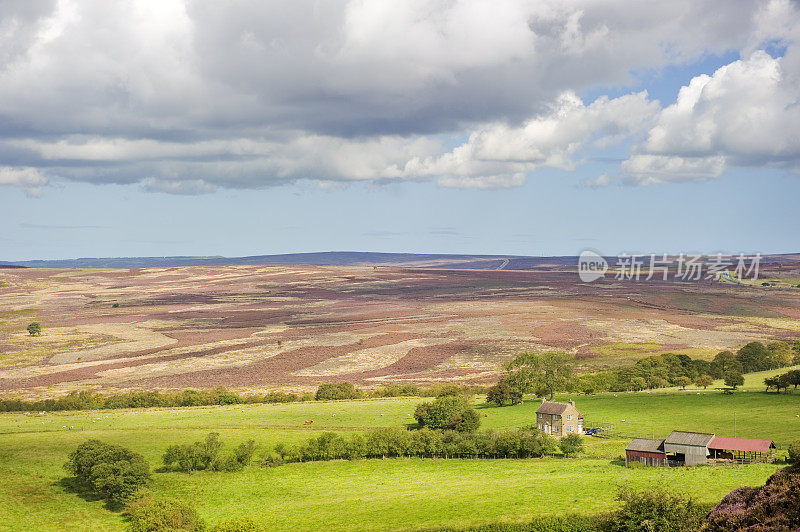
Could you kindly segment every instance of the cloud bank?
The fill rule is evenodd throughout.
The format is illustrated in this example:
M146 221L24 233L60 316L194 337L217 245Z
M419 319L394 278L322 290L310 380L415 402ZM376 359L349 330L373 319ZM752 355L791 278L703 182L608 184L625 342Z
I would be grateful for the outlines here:
M308 180L330 183L361 181L434 181L445 187L495 188L519 186L540 167L576 169L588 150L613 144L632 145L630 157L620 165L620 176L637 185L717 178L730 166L771 165L797 170L800 152L797 129L800 91L797 6L788 0L695 2L687 0L645 5L619 1L349 1L267 3L253 0L230 3L168 0L134 2L13 0L0 3L0 184L19 187L36 196L50 181L73 180L97 183L139 183L145 190L181 194L207 193L222 188L257 188ZM643 90L583 102L576 93L637 85L636 71L653 71L733 50L742 58L713 72L688 80L674 102L655 102ZM595 186L611 182L606 175Z

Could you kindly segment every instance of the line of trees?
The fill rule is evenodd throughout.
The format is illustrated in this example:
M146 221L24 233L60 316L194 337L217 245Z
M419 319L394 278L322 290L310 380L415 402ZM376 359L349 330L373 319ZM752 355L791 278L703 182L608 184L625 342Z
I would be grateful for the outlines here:
M424 427L418 430L409 430L393 427L372 430L365 434L344 435L328 432L298 444L276 444L274 454L268 455L265 462L269 465L279 465L286 462L302 462L344 459L351 460L366 458L412 457L429 458L530 458L561 454L570 456L583 451L583 441L578 435L572 435L559 441L534 428L523 428L518 430L461 432L453 430L435 430Z
M717 354L712 361L694 359L687 355L668 353L646 357L629 366L579 376L574 374L575 358L567 353L553 351L540 354L534 353L523 353L505 366L507 373L498 383L487 390L487 402L501 405L521 403L523 394L533 393L540 397L552 398L555 392L582 392L588 394L607 391L615 392L636 391L677 386L684 388L692 383L704 388L712 385L715 379L723 379L726 386L735 389L744 382L742 374L778 368L800 363L800 341L795 341L793 346L786 342L776 341L765 345L760 342L750 342L735 352L725 350Z
M772 377L765 378L764 382L766 386L766 392L773 388L779 393L782 388L786 392L788 392L791 386L795 391L800 383L800 370L792 370L785 373Z
M219 433L211 432L204 440L188 444L178 444L169 446L162 457L163 464L166 470L188 472L204 470L223 471L239 471L251 462L256 447L255 440L250 440L240 444L229 455L220 455L222 443L219 439Z
M373 397L377 398L406 396L435 397L453 389L462 392L482 392L486 390L481 387L463 387L456 385L442 385L422 388L415 385L389 385L371 390L363 390L356 387L351 383L321 384L315 394L307 393L300 394L275 391L264 394L239 394L223 387L201 390L188 390L173 392L145 391L134 391L111 395L105 395L90 391L74 391L60 398L35 401L27 401L19 399L0 399L0 412L31 411L57 411L163 407L167 408L237 404L284 403L320 400L335 400Z

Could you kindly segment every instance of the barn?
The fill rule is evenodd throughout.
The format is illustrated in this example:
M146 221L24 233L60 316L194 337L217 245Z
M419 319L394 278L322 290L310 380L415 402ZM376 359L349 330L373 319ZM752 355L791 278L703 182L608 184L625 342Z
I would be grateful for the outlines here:
M710 452L713 459L720 461L730 461L740 463L744 463L764 461L768 460L772 454L772 450L776 448L773 440L736 438L716 436L708 446Z
M671 462L673 461L678 465L683 465L690 466L702 464L706 464L709 453L708 445L716 438L714 434L678 431L674 431L664 440L664 450Z
M664 450L664 440L640 438L635 438L630 442L626 448L626 467L633 462L639 462L649 466L668 466L667 456Z

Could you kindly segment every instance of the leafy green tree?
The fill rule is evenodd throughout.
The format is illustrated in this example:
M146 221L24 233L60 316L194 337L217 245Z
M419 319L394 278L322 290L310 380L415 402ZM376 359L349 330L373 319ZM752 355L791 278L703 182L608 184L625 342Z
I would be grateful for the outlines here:
M725 375L724 382L726 386L731 387L735 390L739 386L744 384L744 379L742 374L738 370L734 368L729 370Z
M113 505L118 505L126 501L138 490L147 484L151 478L148 464L141 455L123 447L106 443L96 439L89 439L70 454L64 468L75 476L78 482L86 489L109 501Z
M686 386L690 385L693 381L689 378L690 377L682 376L675 379L675 384L680 387L681 387L681 389L685 390Z
M472 406L463 396L443 396L436 399L431 403L423 403L417 406L414 415L420 425L432 429L448 429L463 432L470 432L476 430L480 423L480 418Z
M559 441L559 449L567 456L571 456L580 453L584 451L584 443L582 438L578 435L573 433L566 436Z
M748 373L766 370L774 368L770 351L760 342L750 342L738 350L736 358L741 363L741 373Z
M524 353L519 355L507 365L507 369L517 374L518 386L522 388L524 392L533 391L541 391L551 400L557 391L567 390L571 384L574 365L574 356L567 353L552 351L541 354L533 353Z
M148 495L137 499L128 504L124 512L129 521L129 531L134 532L160 532L164 531L177 532L199 532L205 530L204 523L193 506L185 501L173 498L154 498Z
M767 344L766 348L769 354L768 355L769 364L774 368L778 368L791 365L793 361L793 354L791 346L787 342L779 341L775 341Z
M630 382L632 391L639 391L644 390L647 386L647 381L642 377L633 377Z
M487 403L493 403L502 406L506 404L514 405L522 402L522 392L509 385L509 383L504 379L488 389L486 400Z
M37 336L41 335L42 328L40 323L38 322L32 322L27 326L27 330L30 336Z
M694 382L696 386L701 387L704 389L713 384L714 380L712 376L704 374L697 377Z
M730 351L725 350L717 354L710 365L710 374L715 378L720 379L724 378L725 373L735 366L740 372L742 371L741 364L736 357L736 355Z

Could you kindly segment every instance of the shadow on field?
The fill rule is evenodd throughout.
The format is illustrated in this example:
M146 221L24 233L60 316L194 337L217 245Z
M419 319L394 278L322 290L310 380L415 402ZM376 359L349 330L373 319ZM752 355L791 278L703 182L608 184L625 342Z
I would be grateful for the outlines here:
M88 502L94 502L103 500L103 498L89 489L75 477L65 477L56 482L52 485L62 488L66 492L75 495ZM119 510L122 506L113 504L107 500L104 506L107 510L114 511Z

